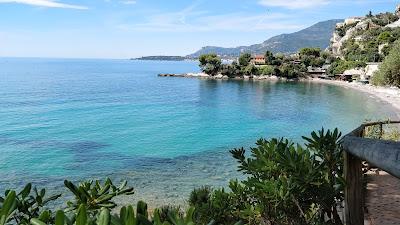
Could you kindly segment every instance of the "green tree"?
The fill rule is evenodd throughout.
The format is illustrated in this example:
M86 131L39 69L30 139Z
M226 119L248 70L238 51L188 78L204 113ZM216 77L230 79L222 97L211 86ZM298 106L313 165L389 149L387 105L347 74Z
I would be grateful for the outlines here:
M207 74L212 76L216 75L220 71L222 63L220 58L215 54L204 54L199 57L200 67L203 72Z
M299 53L301 57L304 56L309 56L320 57L321 51L321 49L319 48L304 48L300 49Z
M240 67L236 62L231 63L233 64L223 64L221 68L221 74L225 76L228 76L229 78L233 78L241 76L241 72Z
M391 85L395 86L400 87L400 41L397 41L387 57L385 59L379 67L379 71L374 75L372 79L372 83L375 85Z
M259 70L256 66L252 64L248 64L247 66L243 67L243 71L242 71L244 75L250 76L253 75L259 75Z
M300 68L297 66L289 63L285 63L280 66L280 73L282 77L287 77L285 78L292 79L297 78L301 76Z
M251 54L249 53L243 53L245 54L241 54L239 58L239 64L240 66L245 67L249 65L251 60Z
M275 60L275 58L272 52L270 51L266 51L265 56L265 63L269 65L272 65L274 60Z
M275 67L270 65L264 65L266 66L262 66L260 69L261 71L259 72L263 75L270 75L274 74L274 71Z

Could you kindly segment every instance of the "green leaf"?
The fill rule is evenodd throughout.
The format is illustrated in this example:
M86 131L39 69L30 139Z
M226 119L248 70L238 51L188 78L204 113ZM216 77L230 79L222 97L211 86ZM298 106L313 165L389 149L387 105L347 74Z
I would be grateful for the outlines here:
M26 199L24 198L28 197L29 194L31 190L32 186L31 182L30 184L29 182L19 194L20 196L21 194L22 199Z
M64 225L65 217L65 215L63 211L62 210L58 210L56 213L55 220L55 225Z
M40 215L38 219L41 221L45 222L45 223L49 222L51 216L49 211L48 210L44 210L46 211L43 211Z
M78 209L78 211L76 219L76 225L86 225L87 221L87 211L85 205L81 204Z
M125 221L125 225L135 225L136 223L135 215L134 214L134 210L132 206L130 205L129 205L126 210Z
M153 223L148 220L149 219L140 214L138 214L137 217L138 223L141 225L153 225Z
M34 218L30 220L30 223L33 225L45 225L47 224L43 222L36 218Z
M98 194L100 196L106 193L110 188L110 184L105 184L107 185L103 187Z
M99 217L97 223L99 225L108 225L110 222L110 211L108 209L104 208L102 208L100 212Z
M3 225L8 222L8 221L14 212L17 206L16 196L16 192L14 191L9 191L0 211L0 225Z

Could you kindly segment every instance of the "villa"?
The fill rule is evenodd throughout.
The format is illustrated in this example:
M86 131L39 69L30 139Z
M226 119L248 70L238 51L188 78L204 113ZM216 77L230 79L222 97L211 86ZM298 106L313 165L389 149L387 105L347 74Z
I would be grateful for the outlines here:
M321 67L313 67L309 66L307 69L307 73L311 75L312 77L316 78L320 78L322 76L326 75L326 69L325 69Z
M265 56L263 55L253 55L251 58L251 63L255 65L262 65L266 64L265 61Z
M330 79L332 78L327 75L327 70L329 69L330 65L331 64L326 64L321 67L315 67L309 66L307 69L307 73L314 78L326 79Z
M357 23L363 20L365 17L352 17L345 19L343 26L344 25L351 25L355 23Z

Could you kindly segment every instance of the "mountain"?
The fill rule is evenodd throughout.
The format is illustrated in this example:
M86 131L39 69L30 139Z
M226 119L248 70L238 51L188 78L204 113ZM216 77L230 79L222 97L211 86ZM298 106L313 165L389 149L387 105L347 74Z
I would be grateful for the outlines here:
M328 47L330 43L330 40L335 29L337 23L343 22L343 20L334 19L336 20L331 20L320 22L309 27L294 33L286 34L282 34L271 38L267 40L260 44L256 44L248 46L241 46L233 48L225 48L221 47L209 46L204 47L200 50L186 57L192 58L196 58L203 54L214 53L223 56L237 56L244 52L263 54L268 50L269 50L275 53L292 53L296 52L300 49L306 47L317 47L324 49Z

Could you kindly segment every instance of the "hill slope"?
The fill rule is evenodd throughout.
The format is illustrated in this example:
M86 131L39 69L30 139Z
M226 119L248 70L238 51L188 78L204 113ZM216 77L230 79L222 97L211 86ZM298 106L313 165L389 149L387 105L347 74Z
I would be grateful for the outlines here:
M189 57L196 58L202 54L213 53L224 56L238 56L241 52L260 53L264 53L269 50L275 53L290 53L297 52L300 48L307 47L320 47L322 50L328 47L330 43L330 39L335 29L336 24L344 20L329 20L327 21L320 22L312 26L294 33L288 34L282 34L271 38L267 40L262 43L249 46L241 46L233 48L227 48L211 46L204 47L200 50L188 56Z

